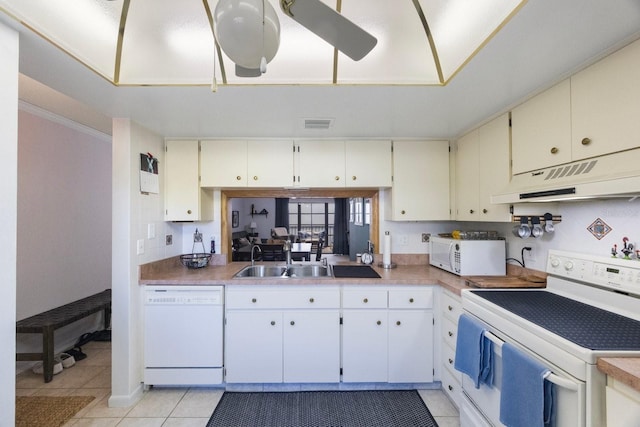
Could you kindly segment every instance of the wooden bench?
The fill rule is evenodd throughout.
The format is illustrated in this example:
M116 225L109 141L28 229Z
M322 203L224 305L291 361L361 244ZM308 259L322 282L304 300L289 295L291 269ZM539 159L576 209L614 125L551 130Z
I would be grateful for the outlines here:
M107 290L30 317L16 322L16 333L35 333L42 334L42 353L16 353L16 361L43 361L43 374L45 383L51 382L53 376L54 354L54 331L97 312L104 311L104 325L105 329L109 327L111 315L111 289Z

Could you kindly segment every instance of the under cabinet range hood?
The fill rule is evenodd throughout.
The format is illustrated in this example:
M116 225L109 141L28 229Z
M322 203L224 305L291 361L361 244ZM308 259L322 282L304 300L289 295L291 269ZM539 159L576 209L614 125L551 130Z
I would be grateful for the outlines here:
M605 198L634 198L640 196L640 148L582 160L519 174L513 176L509 185L502 192L491 196L491 203L507 204L529 202L540 202L563 201Z

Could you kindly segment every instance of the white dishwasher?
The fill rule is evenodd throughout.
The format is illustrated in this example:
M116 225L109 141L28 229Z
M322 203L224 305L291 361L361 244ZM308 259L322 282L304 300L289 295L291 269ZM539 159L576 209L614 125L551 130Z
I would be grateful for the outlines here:
M144 292L144 386L159 385L204 385L221 384L223 377L223 312L224 286L179 286L146 286Z

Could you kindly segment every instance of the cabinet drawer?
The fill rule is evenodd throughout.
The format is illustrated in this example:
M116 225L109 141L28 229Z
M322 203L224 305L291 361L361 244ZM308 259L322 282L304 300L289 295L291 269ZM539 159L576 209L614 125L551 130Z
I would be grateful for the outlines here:
M455 379L447 369L444 369L442 373L442 388L456 406L460 409L460 405L462 397L462 390L461 383Z
M445 317L442 317L442 333L443 341L454 350L456 348L457 334L457 327L456 323Z
M414 289L407 289L399 290L393 289L389 291L389 308L405 308L409 309L414 308L418 309L433 308L433 289L429 288L416 288Z
M457 323L459 317L462 312L460 297L455 296L445 291L442 294L442 303L443 311L444 315L452 320Z
M371 289L345 289L343 292L343 308L387 308L387 291L378 289L373 290Z
M456 370L454 366L455 360L455 350L448 345L444 345L442 353L443 363L445 367L449 372L449 374L453 376L460 384L462 380L462 373Z
M287 289L245 289L239 290L229 289L226 294L226 309L277 309L300 308L317 308L321 309L330 308L340 308L340 291L338 288L332 289L323 289L312 287L304 289L297 289L293 290Z

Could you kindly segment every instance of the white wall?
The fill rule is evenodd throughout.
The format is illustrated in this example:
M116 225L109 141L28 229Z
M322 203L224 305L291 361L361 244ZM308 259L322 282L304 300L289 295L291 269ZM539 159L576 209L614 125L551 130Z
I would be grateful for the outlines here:
M112 184L113 188L112 211L112 290L113 294L112 371L112 394L109 401L110 406L130 406L141 396L142 366L142 331L141 288L138 283L139 265L181 254L182 225L163 221L164 205L163 189L164 177L164 139L127 119L113 119L113 147ZM140 153L152 153L159 161L160 194L141 194L139 184ZM148 224L156 224L156 238L149 239L147 234ZM136 249L137 239L144 239L145 253L138 255ZM176 244L165 246L164 234L172 234Z
M0 23L0 207L0 234L2 238L2 247L0 259L0 349L0 418L0 426L13 426L15 422L15 351L16 289L17 229L17 181L18 114L17 110L18 94L19 39L17 33Z

